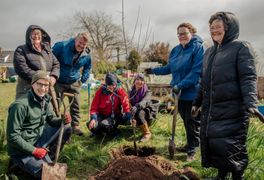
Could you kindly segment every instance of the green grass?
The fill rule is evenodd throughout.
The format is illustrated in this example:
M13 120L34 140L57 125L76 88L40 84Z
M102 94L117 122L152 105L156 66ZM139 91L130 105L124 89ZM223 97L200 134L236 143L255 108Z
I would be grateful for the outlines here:
M85 125L88 115L87 116L88 111L87 106L88 98L86 90L81 90L81 122L80 124L82 129L85 133L85 137L72 136L71 143L65 146L61 154L59 162L63 162L68 164L67 177L71 179L88 179L89 175L92 175L101 170L106 166L110 159L110 151L114 148L118 148L122 146L133 146L132 128L123 126L121 127L122 135L116 138L105 138L101 137L91 138L89 136L90 134ZM264 131L263 124L256 119L252 119L250 124L248 140L249 164L245 174L245 179L264 180ZM172 116L168 114L159 114L157 119L150 128L154 136L150 141L143 144L138 142L138 146L150 146L156 148L156 154L168 159L168 142L171 132ZM14 100L15 94L15 84L9 83L5 84L0 84L0 92L1 96L0 107L0 180L6 172L8 157L6 151L6 142L3 135L3 132L5 128L7 115L7 110L10 103ZM198 149L195 162L185 162L186 155L181 153L175 155L173 162L177 165L177 168L181 168L187 166L193 167L201 177L211 177L216 175L216 170L212 168L208 169L202 168L200 164L200 153ZM185 134L182 120L178 120L176 130L176 135L175 142L177 146L185 144ZM138 139L141 134L140 130L138 128L136 135Z

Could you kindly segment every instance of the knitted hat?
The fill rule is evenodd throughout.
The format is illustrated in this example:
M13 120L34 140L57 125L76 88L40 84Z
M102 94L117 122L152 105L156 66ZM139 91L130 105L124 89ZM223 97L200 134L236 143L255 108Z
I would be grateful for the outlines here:
M142 79L140 80L144 81L144 75L145 74L139 73L134 77L135 81L137 79Z
M48 73L44 71L40 70L38 71L37 72L37 73L33 75L31 83L32 84L39 80L40 79L44 79L50 82L50 77Z
M106 74L105 80L105 84L108 85L112 85L117 84L117 76L114 74L109 72L109 73Z

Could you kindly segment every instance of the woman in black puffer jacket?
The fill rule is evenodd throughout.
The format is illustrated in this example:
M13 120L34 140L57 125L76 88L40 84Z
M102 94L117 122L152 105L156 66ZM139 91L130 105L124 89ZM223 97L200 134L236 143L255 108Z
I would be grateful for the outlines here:
M219 12L211 16L209 22L211 35L214 45L207 50L204 56L203 63L203 70L200 93L194 102L193 111L201 107L201 141L202 163L203 167L214 167L218 169L218 179L225 179L228 173L232 171L232 177L237 180L243 179L243 173L248 163L248 159L246 147L246 141L249 122L249 114L255 112L257 103L256 84L257 76L255 66L255 57L251 45L247 42L238 40L239 32L239 24L238 20L233 13L227 12Z

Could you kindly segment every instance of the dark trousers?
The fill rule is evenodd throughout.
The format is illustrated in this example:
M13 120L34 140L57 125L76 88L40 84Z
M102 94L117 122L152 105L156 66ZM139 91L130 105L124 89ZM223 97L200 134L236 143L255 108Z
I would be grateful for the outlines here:
M195 153L195 148L199 146L199 142L200 124L200 118L192 118L191 115L192 101L179 100L178 110L179 110L180 115L183 120L185 128L187 140L187 154L190 154Z
M57 94L57 98L58 96L60 99L63 94L63 92L67 92L70 93L75 94L75 96L73 102L70 107L70 112L72 119L72 126L79 126L80 114L80 99L79 94L80 96L81 83L82 82L78 81L72 84L65 84L57 82L55 85L55 89ZM69 102L71 102L72 98L70 96L69 98Z
M30 174L36 178L40 179L41 177L42 169L42 165L44 162L48 163L52 163L52 160L55 156L57 143L59 132L59 127L52 127L46 124L42 134L34 146L37 147L46 147L51 151L42 159L38 159L33 156L34 155L15 156L11 156L11 159L12 163L16 164L23 170ZM67 125L65 125L63 136L61 148L62 150L63 146L70 137L71 135L72 130L71 126ZM50 139L54 139L51 141L50 143Z
M118 125L125 125L125 122L128 121L124 119L122 115L116 116L113 118L105 116L99 114L98 116L97 114L97 118L95 126L90 130L93 134L97 135L99 134L106 133L111 135L113 133L117 130Z

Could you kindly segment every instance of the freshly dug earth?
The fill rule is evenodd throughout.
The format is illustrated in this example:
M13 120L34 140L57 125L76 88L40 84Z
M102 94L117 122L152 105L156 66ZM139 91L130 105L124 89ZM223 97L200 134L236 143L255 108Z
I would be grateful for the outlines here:
M127 149L129 148L124 148L120 150L113 150L111 155L112 155L113 160L108 164L107 168L100 172L94 176L89 178L93 180L111 180L115 179L122 180L164 180L177 180L184 179L197 180L201 179L189 168L186 168L182 170L176 170L175 165L162 157L155 155L150 155L146 157L145 155L151 152L151 148L145 148L139 149L139 156L135 156L128 153L132 152ZM142 153L142 152L146 151L146 154Z

